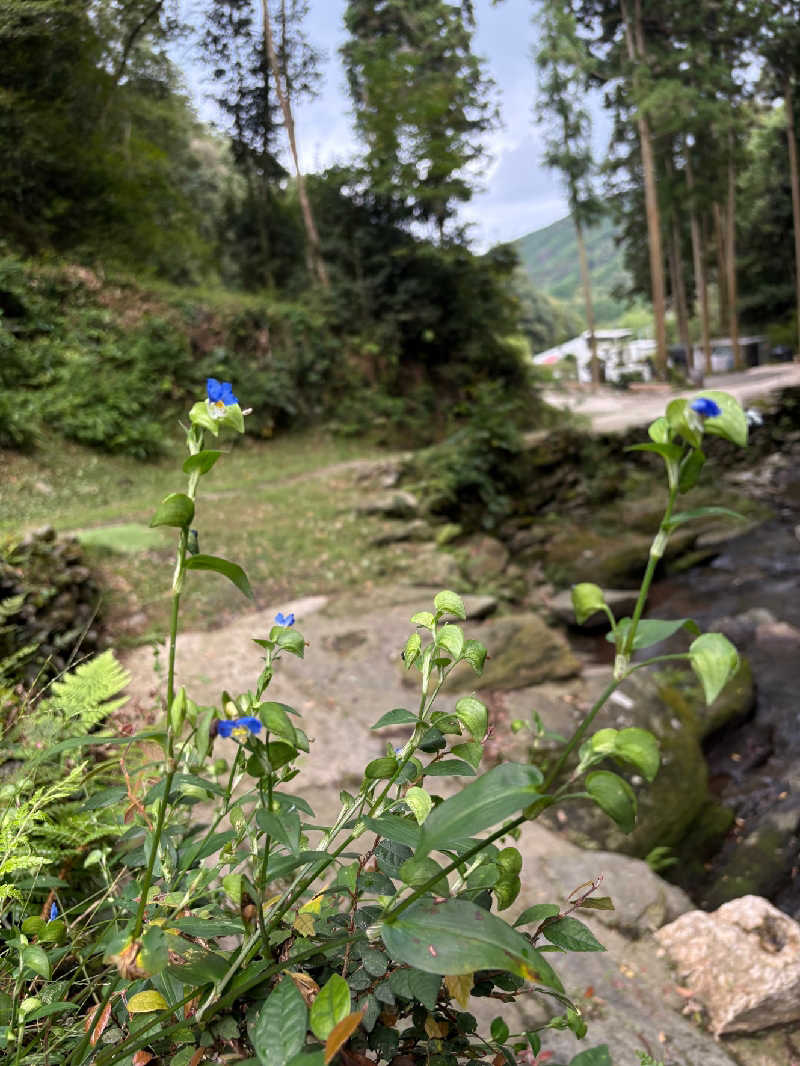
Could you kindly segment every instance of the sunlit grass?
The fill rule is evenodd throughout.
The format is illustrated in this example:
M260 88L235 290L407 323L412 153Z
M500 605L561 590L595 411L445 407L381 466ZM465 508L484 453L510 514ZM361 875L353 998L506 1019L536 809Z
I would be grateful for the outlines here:
M377 549L368 544L376 523L353 513L361 491L350 470L336 470L336 464L357 458L377 457L379 453L360 442L311 434L283 437L271 442L243 442L222 458L201 483L195 522L202 552L228 557L246 568L259 606L358 584L378 573L390 574L407 561L409 548ZM14 537L48 523L61 532L78 533L109 594L105 612L117 639L135 639L163 632L166 626L174 547L172 531L147 528L156 502L166 494L186 487L180 467L183 457L176 442L170 455L154 465L102 454L54 440L29 457L11 453L0 456L4 473L0 493L0 535ZM182 606L185 626L213 626L252 606L220 575L190 574L191 589Z

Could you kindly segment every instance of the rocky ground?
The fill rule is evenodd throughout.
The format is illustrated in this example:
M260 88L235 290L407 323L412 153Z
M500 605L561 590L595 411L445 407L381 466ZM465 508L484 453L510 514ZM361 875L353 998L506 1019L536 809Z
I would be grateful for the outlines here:
M492 732L488 758L529 758L532 736L511 726L538 711L548 729L569 733L609 677L609 654L602 640L568 630L569 598L557 588L585 578L615 587L619 613L627 612L659 501L615 502L617 522L627 530L625 538L588 530L578 510L561 521L515 521L489 536L433 526L413 495L397 487L398 466L360 466L350 472L364 487L363 513L380 517L375 537L420 542L409 584L366 585L356 593L275 603L211 633L185 633L178 642L177 677L199 703L216 703L223 689L235 692L253 687L261 664L253 637L265 636L277 610L292 610L308 643L305 661L281 660L269 694L301 711L312 744L303 774L304 794L323 821L337 809L339 791L358 783L364 764L404 738L404 728L372 731L371 725L391 707L414 707L416 697L399 657L415 610L429 609L435 591L450 586L467 594L468 634L487 644L491 657L480 682L464 676L443 698L442 709L474 686L490 707ZM709 710L685 676L635 676L616 693L597 725L646 725L660 736L665 764L654 786L640 791L642 825L627 839L591 810L571 807L553 811L549 825L528 825L520 841L526 875L518 909L543 901L564 902L575 887L601 874L617 909L588 919L608 951L559 958L559 969L590 1020L590 1043L608 1042L616 1066L638 1066L637 1049L670 1066L797 1066L800 1059L800 1008L797 995L798 926L759 902L701 917L685 892L659 878L641 858L665 844L682 865L700 864L732 827L710 780L704 745L724 727L752 717L754 689L747 667ZM128 713L139 723L155 714L161 680L151 648L140 648L125 657L134 679ZM673 568L725 555L730 534L715 524L692 533L674 545ZM561 468L562 456L549 454L541 470L556 496L567 479L585 506L601 510ZM551 1045L567 1056L579 1050L569 1033L555 1035ZM790 863L797 817L780 843ZM513 1008L528 1014L538 1009L532 1000ZM788 465L777 460L772 466L783 477ZM764 513L752 510L753 526ZM772 624L789 624L771 614Z

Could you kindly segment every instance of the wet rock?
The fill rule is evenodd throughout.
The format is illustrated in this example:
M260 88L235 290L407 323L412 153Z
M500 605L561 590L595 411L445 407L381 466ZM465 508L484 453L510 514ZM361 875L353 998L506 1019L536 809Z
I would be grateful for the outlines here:
M741 648L749 643L754 637L757 629L760 625L773 623L777 621L771 611L764 607L757 606L735 615L725 616L714 620L710 628L711 630L723 633L737 648Z
M488 622L478 636L490 651L483 675L479 680L470 669L457 668L449 683L451 688L473 688L507 690L519 688L545 681L568 678L579 674L580 665L560 632L550 629L538 615L527 614L504 617Z
M458 592L465 591L469 586L463 577L458 562L453 555L447 552L438 550L432 545L424 545L414 558L413 584L441 589L450 588Z
M603 589L605 600L617 619L631 615L635 606L638 594L636 590L618 589ZM558 620L572 626L577 626L571 595L571 591L567 589L560 592L550 600L550 607L552 612ZM586 621L580 628L588 629L597 628L610 629L609 621L605 612L598 612Z
M715 1034L755 1031L800 1020L800 926L761 897L749 895L725 904L712 914L694 910L654 934L676 967L682 981L707 1010Z
M384 546L389 544L410 541L422 541L429 540L433 534L429 525L423 519L414 519L407 522L394 523L372 537L370 543L376 546Z
M588 581L599 585L603 588L638 589L647 561L652 535L627 530L610 535L591 529L568 526L554 536L547 546L545 564L553 580L563 586ZM694 543L697 532L681 528L671 535L664 559L665 563L673 561L688 551Z
M389 518L407 519L417 517L419 510L419 501L415 495L405 490L398 490L365 500L358 504L356 510L362 514L383 516Z
M477 585L485 581L490 581L498 576L504 571L509 560L509 551L502 542L491 536L478 534L470 538L462 547L462 562L464 573L473 584Z

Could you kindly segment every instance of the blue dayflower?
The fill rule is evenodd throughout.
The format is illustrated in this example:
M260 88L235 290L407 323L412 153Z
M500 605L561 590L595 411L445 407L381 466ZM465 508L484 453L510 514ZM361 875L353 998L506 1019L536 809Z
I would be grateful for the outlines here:
M233 737L234 739L241 740L247 739L249 734L255 734L259 733L262 727L262 723L258 718L251 716L246 716L231 720L220 720L218 723L218 735L227 738Z
M692 401L689 405L691 409L705 418L716 417L722 414L720 406L713 400L707 397L701 396Z
M295 622L295 615L292 611L285 615L281 612L278 612L275 617L275 623L280 626L289 627L293 626Z
M57 904L52 901L49 913L49 917L48 921L51 922L57 918L59 914L59 910Z
M208 407L213 418L222 418L225 414L225 407L238 404L238 398L233 394L231 382L221 382L214 378L207 378L207 387Z

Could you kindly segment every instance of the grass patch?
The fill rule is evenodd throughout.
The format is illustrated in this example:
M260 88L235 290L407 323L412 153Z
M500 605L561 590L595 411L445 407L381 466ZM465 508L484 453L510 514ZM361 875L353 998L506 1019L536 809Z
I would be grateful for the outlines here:
M358 441L338 439L318 433L282 437L272 442L242 442L202 479L194 527L198 528L201 551L226 557L245 567L255 592L257 608L298 596L359 585L376 576L390 576L408 565L411 547L374 548L368 543L378 521L355 516L352 509L362 493L352 471L339 465L357 459L381 456ZM7 473L0 489L0 536L15 536L47 523L61 532L77 531L108 592L106 615L118 643L161 635L166 630L175 542L168 532L147 528L157 501L168 493L185 489L181 452L176 443L168 460L146 463L53 441L33 455L5 454L0 459ZM212 573L189 574L191 586L181 608L184 627L211 628L252 607L225 579Z

